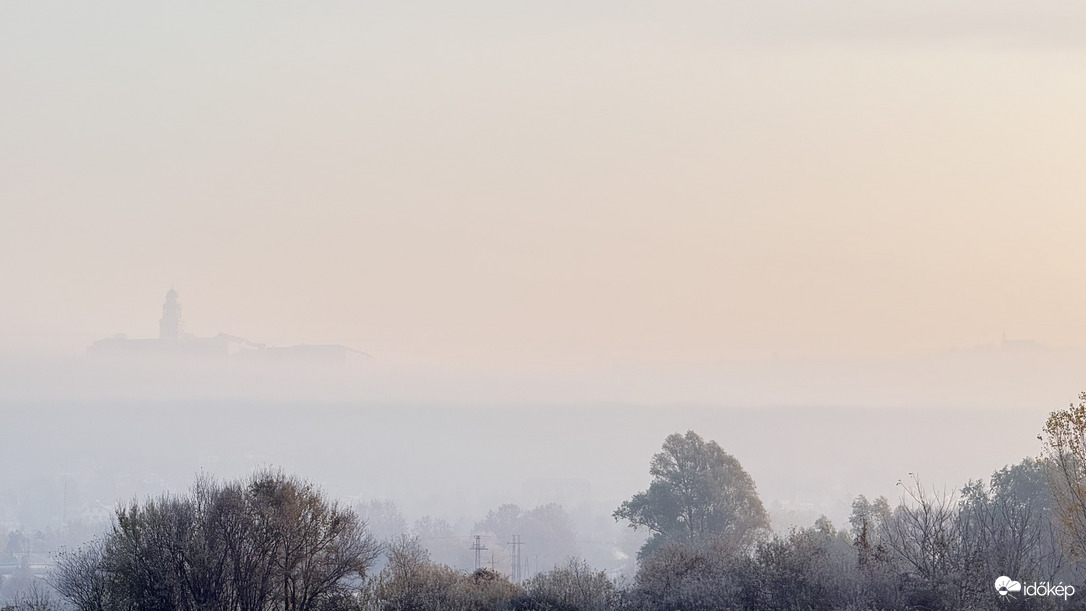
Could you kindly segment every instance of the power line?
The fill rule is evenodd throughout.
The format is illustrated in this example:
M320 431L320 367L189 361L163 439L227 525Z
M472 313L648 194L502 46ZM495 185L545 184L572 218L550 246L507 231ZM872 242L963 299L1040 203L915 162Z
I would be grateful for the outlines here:
M474 535L474 544L469 548L475 552L475 570L479 569L481 565L481 551L487 550L489 549L481 544L481 535Z
M523 541L521 540L519 535L512 535L513 540L508 543L512 546L511 563L511 579L515 584L519 584L522 578L521 569L521 552L520 548L523 544Z

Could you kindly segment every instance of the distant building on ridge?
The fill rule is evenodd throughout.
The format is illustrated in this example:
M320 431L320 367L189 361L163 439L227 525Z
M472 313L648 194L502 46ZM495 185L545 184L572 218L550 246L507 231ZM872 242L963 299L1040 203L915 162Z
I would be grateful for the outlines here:
M200 361L231 360L260 361L290 364L329 364L344 363L357 358L369 358L366 354L346 346L330 344L282 346L270 346L250 341L240 337L221 333L213 337L198 337L184 332L184 326L177 292L171 288L166 295L159 324L159 337L155 339L132 339L123 334L119 334L93 342L88 349L88 355L97 358L177 358Z
M160 321L160 340L177 340L181 338L183 334L183 322L181 316L181 306L177 299L178 295L172 287L166 295L166 300L163 306L163 315Z

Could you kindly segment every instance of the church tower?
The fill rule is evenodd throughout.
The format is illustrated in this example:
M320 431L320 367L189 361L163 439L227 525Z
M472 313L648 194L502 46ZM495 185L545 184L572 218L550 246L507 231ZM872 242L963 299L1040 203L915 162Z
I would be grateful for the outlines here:
M183 331L183 325L181 317L181 306L177 299L178 297L177 293L171 288L166 296L166 300L163 306L163 313L160 323L160 339L165 340L176 340L181 338Z

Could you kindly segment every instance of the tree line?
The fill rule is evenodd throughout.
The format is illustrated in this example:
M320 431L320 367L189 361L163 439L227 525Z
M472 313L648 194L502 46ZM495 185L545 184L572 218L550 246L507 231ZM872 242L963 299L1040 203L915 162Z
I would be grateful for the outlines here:
M120 506L109 533L59 557L47 589L37 588L15 601L12 610L143 611L493 611L833 610L1086 609L1086 407L1086 392L1077 404L1051 414L1042 432L1043 453L951 491L930 490L914 475L900 482L903 498L895 506L883 498L856 497L848 523L837 526L824 517L809 527L774 535L754 482L736 458L694 432L670 435L650 461L651 485L616 508L614 518L651 534L639 552L637 574L621 584L577 558L518 583L491 569L461 571L434 560L419 538L406 536L378 542L364 520L300 478L269 470L229 483L202 476L188 492Z

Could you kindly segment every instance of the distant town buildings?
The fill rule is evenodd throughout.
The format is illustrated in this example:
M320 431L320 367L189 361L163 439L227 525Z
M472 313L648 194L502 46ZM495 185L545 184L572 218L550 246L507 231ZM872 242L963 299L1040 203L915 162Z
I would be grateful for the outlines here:
M155 339L133 339L121 334L93 342L88 349L88 356L107 358L178 358L198 361L231 360L263 361L290 364L306 363L321 364L344 363L357 358L369 358L366 354L342 345L329 344L281 346L271 346L222 333L212 337L199 337L184 332L184 324L177 292L171 288L166 295L159 324L159 337Z

